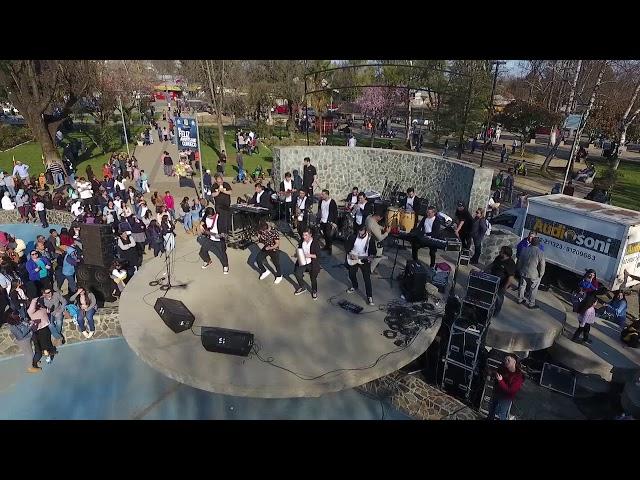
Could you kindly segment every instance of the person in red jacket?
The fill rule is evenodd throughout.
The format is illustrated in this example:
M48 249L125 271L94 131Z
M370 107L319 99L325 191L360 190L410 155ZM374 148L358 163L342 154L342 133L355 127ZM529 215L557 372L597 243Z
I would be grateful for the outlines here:
M524 376L520 368L518 360L516 356L512 354L508 354L505 358L502 366L498 370L495 375L496 381L494 388L493 398L489 407L488 420L508 420L509 411L515 396L520 389L524 381Z

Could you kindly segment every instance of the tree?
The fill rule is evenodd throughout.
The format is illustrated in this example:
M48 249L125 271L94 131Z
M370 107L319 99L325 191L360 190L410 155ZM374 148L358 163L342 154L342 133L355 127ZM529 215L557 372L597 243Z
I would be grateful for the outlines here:
M391 115L398 105L402 105L405 101L406 90L401 88L379 86L381 87L372 87L366 88L361 96L356 100L356 104L360 107L362 113L376 120L380 120ZM371 147L375 146L374 145L375 123L371 130Z
M35 138L41 145L45 162L47 166L54 162L60 163L60 158L53 139L60 124L69 116L78 100L92 91L92 87L94 83L96 62L87 60L10 60L0 62L0 84L10 102L21 112L32 131Z
M202 84L207 95L212 104L218 127L219 145L220 151L225 150L224 129L222 117L225 105L225 92L229 70L233 65L234 61L218 60L180 60L181 68L181 72L193 82Z
M530 139L533 133L539 127L552 125L559 121L559 115L553 113L541 106L520 101L513 101L506 106L503 111L495 116L495 121L503 125L506 130L519 135L521 143L521 156L524 156L524 146Z

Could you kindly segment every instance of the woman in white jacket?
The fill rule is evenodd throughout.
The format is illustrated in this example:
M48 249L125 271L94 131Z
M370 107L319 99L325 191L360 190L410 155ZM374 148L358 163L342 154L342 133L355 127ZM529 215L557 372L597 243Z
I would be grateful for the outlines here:
M15 202L11 201L10 195L8 191L5 191L3 197L1 201L2 209L5 210L14 210L16 207Z

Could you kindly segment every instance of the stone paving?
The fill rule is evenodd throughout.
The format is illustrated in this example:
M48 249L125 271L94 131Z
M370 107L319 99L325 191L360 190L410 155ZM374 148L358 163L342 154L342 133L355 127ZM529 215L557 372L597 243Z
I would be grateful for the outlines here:
M481 418L478 413L458 400L441 391L417 377L398 371L357 388L365 392L387 400L391 405L407 414L413 418L421 420L476 420Z

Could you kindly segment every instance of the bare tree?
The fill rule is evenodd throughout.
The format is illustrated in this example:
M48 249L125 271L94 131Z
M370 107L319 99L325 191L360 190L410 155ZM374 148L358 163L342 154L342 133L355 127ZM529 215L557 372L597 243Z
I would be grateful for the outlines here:
M94 81L95 62L87 60L12 60L0 62L0 84L4 89L10 102L21 112L32 131L37 141L41 144L46 165L56 162L60 164L60 157L53 140L57 128L70 114L75 103L90 91Z

